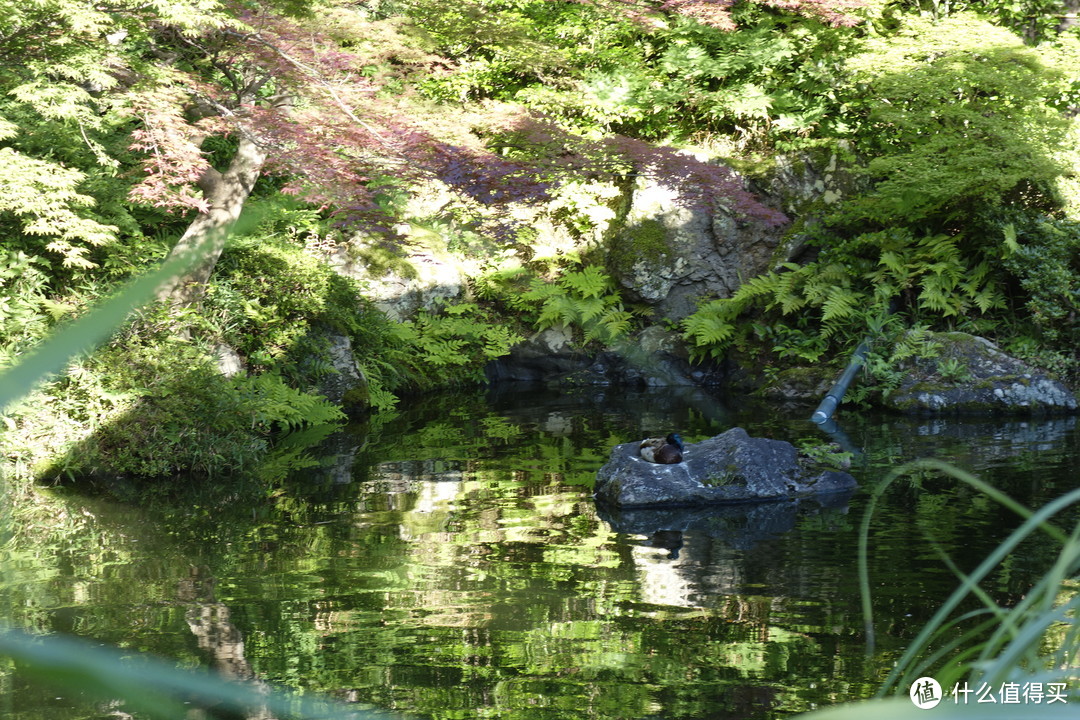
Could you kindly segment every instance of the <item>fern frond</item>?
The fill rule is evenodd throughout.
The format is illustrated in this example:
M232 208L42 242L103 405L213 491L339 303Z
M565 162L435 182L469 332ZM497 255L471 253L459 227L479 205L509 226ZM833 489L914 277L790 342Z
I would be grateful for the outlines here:
M597 266L591 265L578 272L567 273L560 278L559 283L565 288L573 291L585 298L598 298L607 293L611 287L611 279Z
M574 302L573 306L578 319L582 325L586 325L595 319L604 314L607 309L607 304L599 297L589 297Z
M864 302L865 298L845 287L838 287L833 290L822 305L822 320L826 322L853 317L858 314L855 308Z

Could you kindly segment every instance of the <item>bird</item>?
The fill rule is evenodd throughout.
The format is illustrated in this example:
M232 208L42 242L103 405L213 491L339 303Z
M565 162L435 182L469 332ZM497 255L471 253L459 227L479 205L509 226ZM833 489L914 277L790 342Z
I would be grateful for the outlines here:
M672 433L663 438L657 437L647 438L640 443L639 453L642 458L650 462L662 464L674 464L682 462L683 443L681 438L677 433Z

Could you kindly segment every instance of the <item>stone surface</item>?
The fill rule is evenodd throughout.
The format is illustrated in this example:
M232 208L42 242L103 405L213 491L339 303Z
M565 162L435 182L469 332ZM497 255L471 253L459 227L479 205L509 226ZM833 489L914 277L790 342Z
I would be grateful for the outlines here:
M669 387L717 385L724 379L719 369L708 364L690 364L685 344L676 333L657 326L651 326L632 338L601 351L586 352L575 344L568 330L550 327L513 347L509 355L491 362L485 370L489 381L519 381L541 383L554 386L606 386Z
M341 275L357 280L366 286L365 295L390 318L399 322L410 319L418 310L434 308L438 303L459 300L464 296L467 277L473 269L469 263L449 252L437 239L426 235L423 242L412 243L393 250L384 249L378 240L356 237L346 244L333 249L328 258L330 266Z
M213 356L217 365L219 372L226 377L233 377L244 372L245 368L243 361L238 352L232 347L223 343L217 343L213 349Z
M866 192L870 187L865 175L850 170L851 160L843 161L840 153L849 154L848 145L842 144L836 149L820 148L787 155L778 155L772 158L772 166L750 185L751 190L795 220L794 233L789 228L774 256L773 269L784 263L800 257L806 249L807 236L804 230L819 223L819 218L830 211L845 197Z
M681 464L659 465L642 460L637 452L640 440L615 446L608 462L598 472L595 490L596 500L618 507L688 506L782 499L830 492L849 491L857 485L855 479L847 473L827 469L800 457L796 447L784 441L751 437L741 428L732 428L724 433L699 443L686 445Z
M613 234L607 249L609 270L631 300L642 302L654 307L658 315L673 320L682 319L695 311L702 297L729 297L740 285L743 279L752 277L770 268L782 229L770 230L755 223L742 223L719 209L713 215L700 209L691 209L679 204L677 193L669 187L642 179L632 193L627 213Z
M327 355L334 372L326 373L320 380L316 391L331 402L342 406L346 412L367 410L370 404L368 385L366 378L356 362L350 338L342 334L330 334L327 336L328 348Z
M900 411L920 413L1043 414L1074 412L1078 409L1077 397L1065 386L1045 373L1001 352L994 344L983 338L958 332L948 333L931 333L928 339L937 350L934 357L916 359L902 368L905 374L900 386L885 398L885 405Z

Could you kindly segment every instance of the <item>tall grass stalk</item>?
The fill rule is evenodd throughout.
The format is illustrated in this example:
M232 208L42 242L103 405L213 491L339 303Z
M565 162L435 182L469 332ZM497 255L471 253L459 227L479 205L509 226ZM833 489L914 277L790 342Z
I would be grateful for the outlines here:
M974 488L1017 513L1024 521L970 573L963 573L946 557L946 564L959 576L960 584L911 642L880 688L874 700L822 710L803 716L810 720L843 720L873 714L876 720L896 720L927 717L908 699L885 699L890 695L906 695L913 681L935 670L943 690L948 694L957 682L966 682L969 688L998 688L1004 683L1064 683L1069 702L996 705L967 703L948 695L933 711L935 718L1008 718L1012 720L1077 718L1080 642L1080 626L1077 622L1080 594L1073 580L1080 569L1080 522L1068 534L1050 521L1080 500L1080 489L1075 489L1032 511L979 478L936 459L914 461L894 471L874 490L861 525L858 562L867 639L872 649L874 627L869 566L870 527L877 501L892 482L911 473L928 470L941 472ZM1014 607L1003 608L978 586L1001 562L1037 531L1061 547L1053 564ZM950 618L968 597L975 597L983 607ZM944 640L951 633L977 619L976 625L967 628L957 637Z
M124 711L135 710L156 718L187 718L193 706L206 706L247 716L310 719L372 720L389 716L329 701L297 696L256 683L242 684L227 681L211 673L181 670L166 662L84 642L80 640L52 635L34 636L16 629L0 629L0 653L15 660L21 673L73 693L82 693L108 701L123 701ZM131 312L153 299L164 282L184 275L205 258L212 244L209 240L163 263L159 268L137 278L105 302L43 341L38 347L0 375L0 411L30 392L37 383L63 371L73 359L105 341L124 321ZM4 513L0 521L11 522L10 514ZM0 466L0 484L7 484Z
M207 671L181 670L165 662L144 656L135 656L111 648L95 646L80 640L55 636L36 636L10 629L0 631L0 652L14 659L22 673L59 688L68 693L78 693L106 701L123 700L123 712L138 711L154 718L171 719L189 717L193 707L213 707L216 715L222 712L235 713L242 717L293 718L300 720L388 720L395 716L347 706L328 700L274 691L257 681L245 684L227 681Z

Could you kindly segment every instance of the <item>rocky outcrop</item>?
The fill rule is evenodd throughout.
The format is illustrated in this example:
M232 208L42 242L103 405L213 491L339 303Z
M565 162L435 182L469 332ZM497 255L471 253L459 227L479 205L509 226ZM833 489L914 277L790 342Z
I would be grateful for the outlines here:
M806 248L806 229L817 224L822 215L833 210L838 203L846 197L866 192L870 187L866 176L850 170L851 162L843 162L841 152L849 152L849 148L843 143L837 148L823 148L774 157L770 168L751 183L751 190L759 195L770 205L778 208L795 221L795 227L786 233L775 253L773 269L783 263L800 257Z
M332 251L329 256L329 264L339 274L359 281L367 287L365 295L390 318L399 322L410 319L418 310L433 308L437 303L459 299L463 296L467 275L466 265L436 243L410 245L404 249L383 247L380 240L358 237Z
M732 428L724 433L699 443L686 445L681 464L659 465L642 460L638 452L639 441L618 445L612 451L609 461L598 472L595 490L596 500L621 508L633 507L686 506L772 500L851 490L858 484L849 473L827 468L800 455L794 446L784 441L751 437L741 428Z
M782 230L771 230L755 223L742 223L721 210L711 214L701 209L692 209L679 204L677 192L663 185L640 180L629 199L629 208L621 226L614 231L607 250L607 267L630 299L651 305L660 317L677 320L694 313L701 298L730 297L744 280L771 268Z
M350 338L344 334L331 333L326 336L326 359L331 367L331 371L325 373L319 378L315 391L327 398L330 402L342 406L345 411L354 413L366 411L370 406L370 395L367 380L355 359Z
M1044 372L1007 355L986 339L958 332L929 334L928 340L935 353L933 357L916 358L901 368L904 376L898 388L887 395L885 405L893 409L913 413L1040 414L1075 412L1078 407L1077 398L1067 387Z
M508 355L491 362L485 370L489 381L522 381L557 386L623 386L656 387L719 385L724 376L717 367L706 364L691 364L684 344L677 334L655 325L619 344L599 351L587 352L573 342L572 332L564 328L550 328L515 346Z

